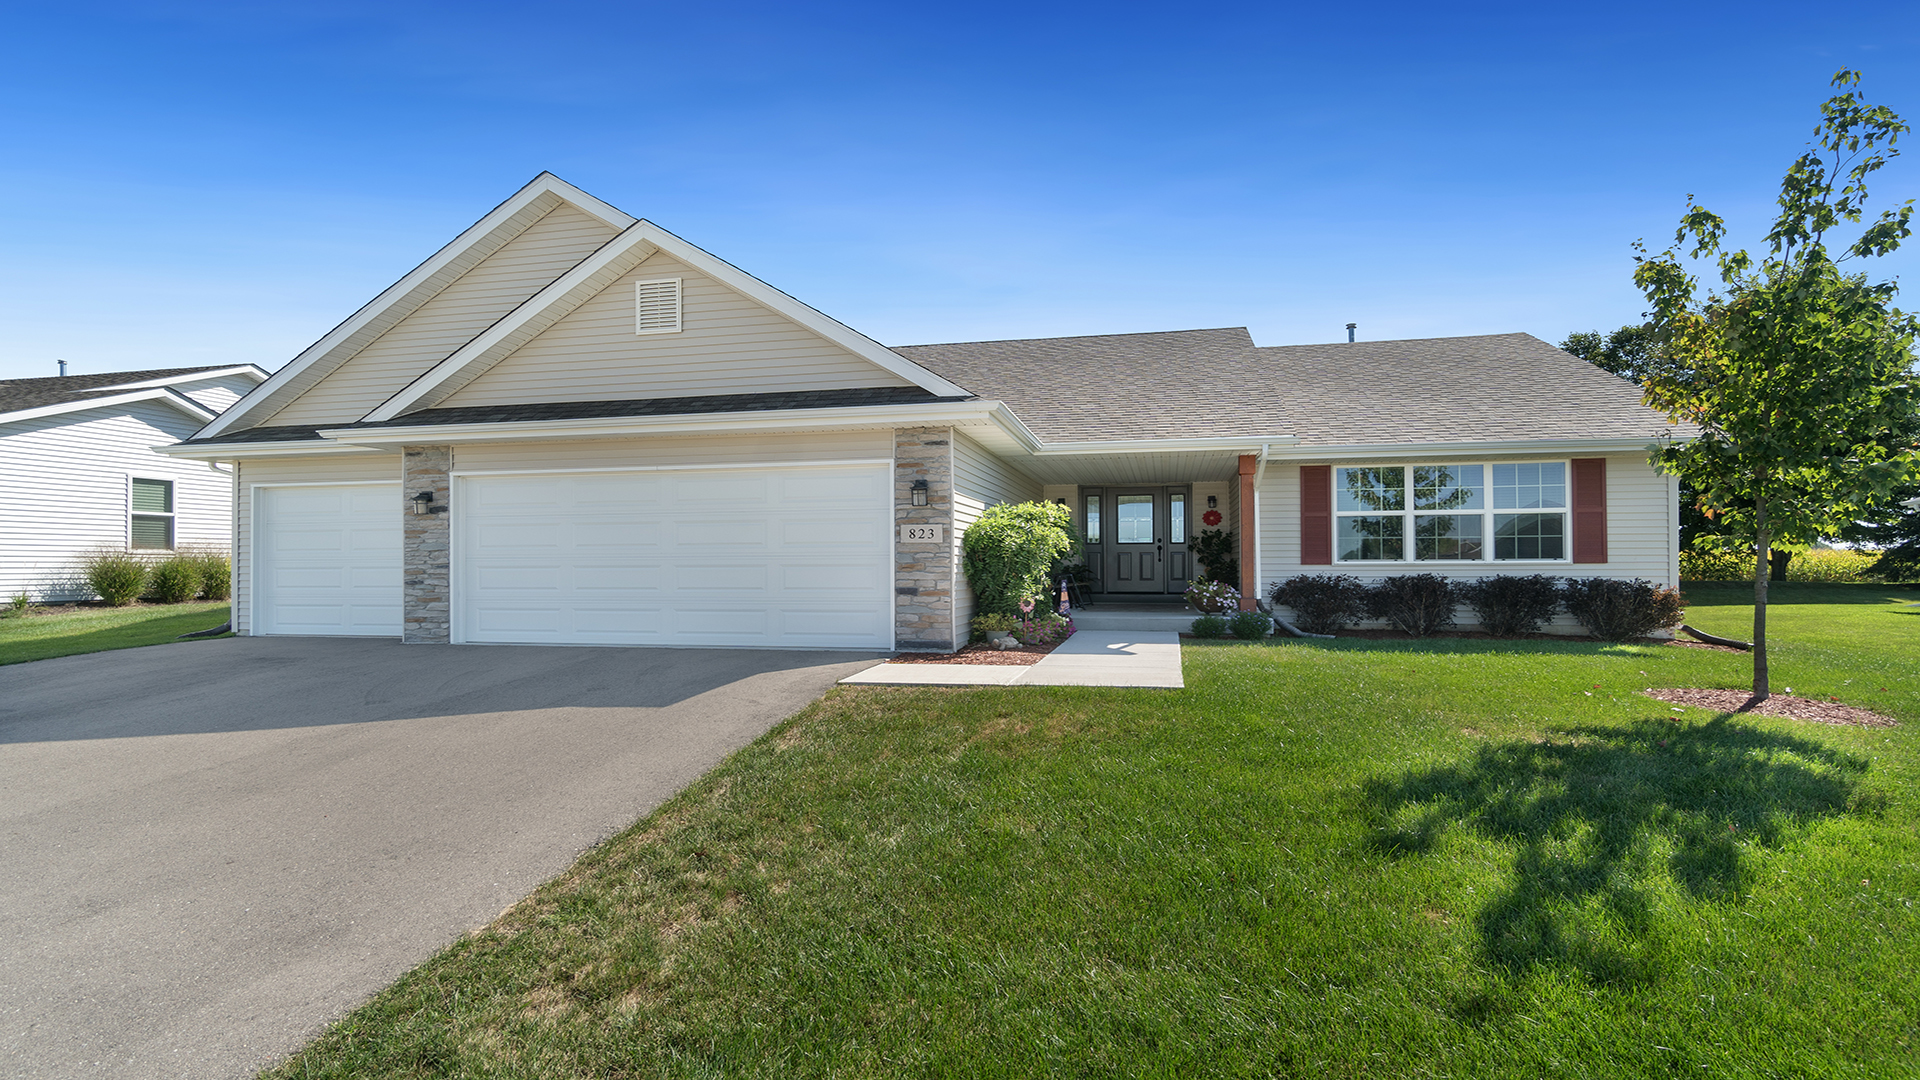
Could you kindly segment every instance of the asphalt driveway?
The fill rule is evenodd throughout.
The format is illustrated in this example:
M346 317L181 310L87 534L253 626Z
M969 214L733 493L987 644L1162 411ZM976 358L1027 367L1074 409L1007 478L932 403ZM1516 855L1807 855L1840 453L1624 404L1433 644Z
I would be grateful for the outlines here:
M0 1076L242 1077L272 1062L458 935L483 925L590 846L642 814L875 657L856 653L403 645L385 640L239 638L70 657L0 668L0 1029Z

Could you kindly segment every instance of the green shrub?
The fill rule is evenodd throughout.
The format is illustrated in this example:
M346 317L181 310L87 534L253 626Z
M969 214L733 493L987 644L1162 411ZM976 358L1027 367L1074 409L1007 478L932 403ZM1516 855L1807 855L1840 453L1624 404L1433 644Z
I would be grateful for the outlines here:
M1878 577L1876 569L1881 557L1879 552L1841 549L1815 549L1795 554L1789 562L1787 570L1787 580L1828 583L1866 583Z
M1604 578L1566 579L1561 598L1567 609L1593 636L1610 641L1621 641L1649 636L1654 630L1678 626L1685 618L1685 601L1678 591L1642 579L1626 580Z
M180 557L192 559L199 568L202 598L212 601L223 601L231 598L231 563L226 551L218 548L190 548L182 550Z
M1552 617L1559 605L1560 593L1557 581L1552 577L1537 574L1524 576L1499 576L1483 578L1456 586L1460 599L1472 609L1483 629L1495 637L1515 637L1535 632Z
M1756 569L1755 558L1752 552L1743 553L1730 551L1688 548L1679 552L1680 574L1681 580L1706 581L1729 581L1752 580Z
M1240 602L1240 593L1232 585L1210 580L1192 582L1183 596L1187 603L1193 610L1209 614L1224 614L1237 610Z
M1310 633L1334 634L1366 614L1366 586L1359 578L1348 575L1308 575L1302 574L1272 586L1268 596L1273 602L1291 609L1300 628Z
M1920 542L1910 542L1882 551L1872 568L1873 577L1886 582L1901 582L1920 581Z
M202 590L201 564L195 557L184 555L175 555L152 566L148 571L147 594L156 601L167 604L183 603L195 599Z
M31 598L29 594L23 591L15 594L10 598L4 610L0 610L0 618L18 618L26 615L31 603Z
M124 550L100 549L83 555L80 560L79 572L89 589L111 606L126 606L145 593L149 567L148 561Z
M1053 592L1048 572L1057 559L1072 550L1069 508L1044 501L991 506L962 535L963 568L982 614L1011 614L1017 612L1020 600L1031 597L1045 598Z
M1227 622L1234 637L1243 640L1259 640L1271 635L1273 631L1272 617L1261 611L1238 611Z
M1240 578L1239 560L1235 555L1234 535L1221 529L1203 529L1192 541L1191 549L1195 559L1205 570L1207 580L1238 587Z
M1195 619L1192 624L1191 631L1194 636L1201 638L1215 639L1225 637L1229 630L1229 624L1227 619L1219 615L1207 614Z
M1456 600L1455 589L1449 580L1434 574L1415 574L1383 578L1366 590L1366 608L1369 615L1386 620L1395 627L1415 637L1425 637L1454 625Z
M1020 621L1017 615L998 613L978 615L971 620L971 627L977 637L997 632L1010 632L1020 627Z

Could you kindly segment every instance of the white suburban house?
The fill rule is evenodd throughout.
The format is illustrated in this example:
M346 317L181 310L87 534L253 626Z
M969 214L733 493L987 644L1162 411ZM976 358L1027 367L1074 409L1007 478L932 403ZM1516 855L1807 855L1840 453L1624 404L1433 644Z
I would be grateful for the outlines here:
M90 595L72 574L77 558L87 550L109 548L164 553L184 544L226 548L230 545L234 480L230 468L155 453L154 448L188 437L267 378L267 371L250 365L68 375L0 381L0 509L0 594L9 597L24 593L36 601L74 599Z
M1605 575L1677 583L1677 485L1648 466L1648 447L1672 431L1632 385L1525 334L1261 348L1240 328L888 348L665 230L544 173L168 454L230 466L237 476L235 629L246 634L385 635L410 641L946 649L965 637L972 604L958 556L960 533L995 501L1045 499L1070 505L1093 571L1095 601L1177 596L1197 571L1188 544L1209 526L1234 534L1246 593L1298 572Z

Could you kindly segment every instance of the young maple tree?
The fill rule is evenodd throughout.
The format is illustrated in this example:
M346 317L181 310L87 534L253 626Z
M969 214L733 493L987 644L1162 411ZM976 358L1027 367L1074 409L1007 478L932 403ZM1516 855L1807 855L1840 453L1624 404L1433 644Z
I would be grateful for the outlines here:
M1814 145L1791 165L1783 180L1765 257L1723 248L1724 221L1689 198L1672 247L1651 257L1638 242L1635 275L1665 345L1644 380L1648 404L1699 427L1699 436L1658 450L1656 464L1687 479L1726 532L1752 544L1756 554L1752 696L1743 708L1751 708L1769 697L1766 613L1770 549L1777 543L1799 546L1836 533L1851 519L1891 498L1895 488L1917 470L1915 449L1903 435L1915 401L1913 347L1916 320L1893 307L1898 286L1844 270L1842 263L1887 255L1911 234L1912 200L1871 220L1835 257L1828 245L1829 230L1862 220L1867 179L1898 154L1893 145L1910 128L1885 106L1869 106L1857 89L1859 74L1843 69L1832 80L1839 93L1824 103ZM1722 290L1701 296L1678 251L1691 238L1690 259L1715 258Z

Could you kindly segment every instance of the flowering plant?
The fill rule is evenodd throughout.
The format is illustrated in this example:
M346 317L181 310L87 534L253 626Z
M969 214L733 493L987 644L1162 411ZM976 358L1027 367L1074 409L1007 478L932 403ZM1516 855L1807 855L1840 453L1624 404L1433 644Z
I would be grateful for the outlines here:
M1217 614L1238 610L1240 595L1237 589L1224 583L1215 581L1197 581L1190 585L1185 594L1186 601L1193 608L1204 613Z

